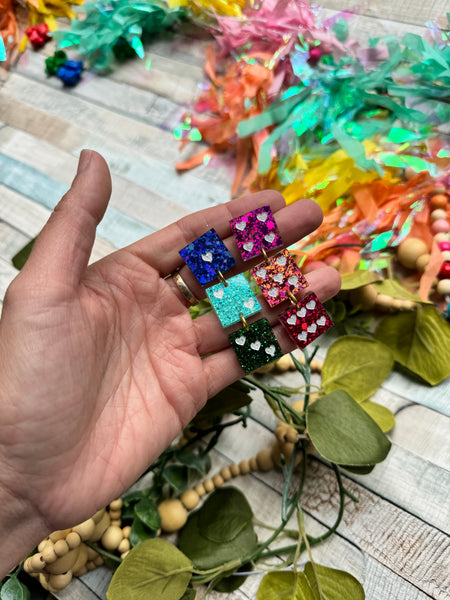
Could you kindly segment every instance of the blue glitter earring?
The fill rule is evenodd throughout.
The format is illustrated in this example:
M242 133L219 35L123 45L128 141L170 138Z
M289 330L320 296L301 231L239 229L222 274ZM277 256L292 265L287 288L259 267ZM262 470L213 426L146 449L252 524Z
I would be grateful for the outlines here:
M236 264L233 257L220 238L215 230L211 229L181 250L179 253L201 285L207 284L217 278L224 280L223 273L231 268Z

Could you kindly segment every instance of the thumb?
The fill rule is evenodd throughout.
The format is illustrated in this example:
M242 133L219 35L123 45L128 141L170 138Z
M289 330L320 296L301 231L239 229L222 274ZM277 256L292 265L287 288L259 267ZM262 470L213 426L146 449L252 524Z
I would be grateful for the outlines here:
M111 193L111 178L107 164L101 155L91 150L83 150L80 156L77 173L70 188L55 208L48 221L37 238L29 258L23 270L43 278L50 282L75 286L79 283L86 270L95 238L96 228L105 213Z

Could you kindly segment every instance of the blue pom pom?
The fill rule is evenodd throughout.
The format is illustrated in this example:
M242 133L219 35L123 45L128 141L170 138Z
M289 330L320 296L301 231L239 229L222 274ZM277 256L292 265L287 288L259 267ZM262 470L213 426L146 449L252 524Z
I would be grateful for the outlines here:
M56 74L62 81L66 86L75 86L80 80L83 67L83 62L81 61L67 60L64 65L59 67Z

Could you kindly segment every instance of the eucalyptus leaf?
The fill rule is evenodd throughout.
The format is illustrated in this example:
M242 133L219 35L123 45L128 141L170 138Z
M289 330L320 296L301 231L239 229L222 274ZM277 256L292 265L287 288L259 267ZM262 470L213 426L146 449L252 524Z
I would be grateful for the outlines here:
M196 593L195 589L191 588L188 587L181 598L179 599L182 600L196 600Z
M12 259L13 264L16 269L21 270L27 261L35 242L36 238L34 238L24 246Z
M239 562L242 558L254 551L257 546L257 538L253 528L252 520L247 518L251 510L243 494L235 488L228 487L216 490L206 501L202 507L191 515L187 523L180 533L178 539L178 544L181 550L190 558L197 569L205 570L217 567L231 561ZM242 513L240 520L236 517L236 513ZM232 538L228 529L232 532ZM225 540L220 542L216 540Z
M389 451L391 444L377 424L355 400L345 390L336 390L320 398L308 407L306 411L306 420L308 433L315 448L325 459L334 463L351 466L369 466L380 462L385 459Z
M151 538L155 538L156 534L156 531L147 527L137 516L133 521L129 536L129 540L132 547L136 546Z
M310 561L305 566L305 575L313 595L314 600L320 600L325 597L328 600L365 600L365 594L362 586L352 575L344 571L330 568L315 563L314 567Z
M230 593L241 587L247 578L247 575L238 575L239 571L248 572L252 570L252 563L246 563L235 572L228 576L226 575L222 578L214 585L213 589L219 592L224 593Z
M162 475L163 479L173 488L177 491L180 492L184 491L187 488L189 479L188 474L188 468L184 465L169 465L164 468Z
M393 413L386 407L370 400L367 400L361 403L361 407L365 410L378 425L383 432L387 432L393 428L395 424L395 418Z
M414 311L402 313L385 317L379 324L375 332L375 338L390 347L397 362L422 378L431 385L436 385L450 375L450 326L441 316L433 306L423 306Z
M403 300L407 300L415 302L421 303L422 301L419 296L412 293L407 290L398 280L394 279L384 279L374 283L376 291L380 294L384 294L397 299Z
M190 560L172 544L159 538L155 538L144 542L131 550L114 574L107 592L107 600L149 600L180 600L185 593L191 578L193 568Z
M354 272L342 275L341 280L341 290L351 290L359 288L367 285L377 280L378 276L374 273L370 271L363 270L359 270Z
M364 475L368 474L372 472L375 466L375 465L362 466L362 467L343 465L338 465L343 469L344 469L349 472L359 475Z
M203 510L199 511L199 517L198 526L203 536L213 542L220 543L229 542L235 538L253 518L253 513L244 495L238 489L231 487L227 487L210 496L204 506Z
M262 580L257 591L256 600L278 600L286 598L286 600L315 600L304 573L297 573L297 577L293 571L274 571L265 575Z
M210 421L216 418L233 412L251 403L252 399L250 395L250 387L243 382L238 381L222 390L217 394L209 399L206 404L197 415L194 420L194 424L204 421Z
M380 341L356 335L350 335L339 338L330 346L323 365L322 376L322 387L327 393L340 389L344 390L358 402L362 402L372 396L391 371L394 363L393 355L388 347Z
M28 589L17 577L18 576L13 575L5 582L1 588L0 593L0 600L30 600L30 593Z
M188 467L188 468L196 471L202 475L206 474L210 470L211 464L211 460L208 454L200 455L199 453L189 452L185 451L176 452L173 459Z
M159 529L161 523L161 519L160 515L156 506L152 501L147 498L142 498L134 507L134 512L145 525L150 529L156 531Z

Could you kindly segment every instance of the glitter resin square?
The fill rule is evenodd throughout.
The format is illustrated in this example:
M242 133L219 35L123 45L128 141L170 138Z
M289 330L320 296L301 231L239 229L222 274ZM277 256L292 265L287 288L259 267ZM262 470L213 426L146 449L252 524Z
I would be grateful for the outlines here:
M302 274L288 250L283 250L282 252L270 258L268 262L262 263L255 268L251 269L250 273L257 283L267 302L272 307L278 304L288 298L287 292L290 291L294 295L301 290L308 286L308 282Z
M200 284L204 285L214 280L217 276L217 270L223 273L236 265L235 260L214 229L211 229L181 250L179 253L189 267Z
M309 293L298 306L294 306L280 316L280 320L297 346L302 349L323 333L328 329L333 326L333 323L322 305L314 293Z
M243 260L246 261L262 254L262 249L269 251L279 247L283 245L282 239L269 206L264 206L260 208L245 214L230 221L231 228Z
M228 335L228 337L233 348L245 373L248 373L283 356L281 349L267 319L261 319L249 325L249 330L243 328Z
M243 274L240 274L227 280L227 287L222 282L205 290L217 315L223 327L227 327L239 321L240 321L240 313L246 318L260 311L261 307L247 280Z

